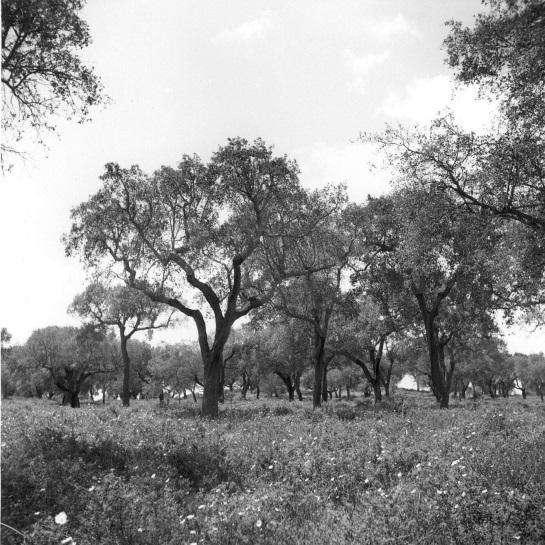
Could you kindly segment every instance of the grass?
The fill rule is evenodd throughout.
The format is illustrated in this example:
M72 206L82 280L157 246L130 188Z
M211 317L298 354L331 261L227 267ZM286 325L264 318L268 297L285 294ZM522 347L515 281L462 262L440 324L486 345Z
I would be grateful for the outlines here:
M378 408L364 401L331 403L327 408L313 412L308 404L275 400L226 403L218 420L209 422L196 416L192 402L161 408L154 402L138 401L126 410L117 405L91 405L75 410L47 401L15 399L2 402L2 521L25 535L3 527L2 543L58 544L70 537L79 545L104 544L194 543L217 544L366 544L545 543L545 406L537 402L514 399L461 404L448 410L437 410L428 394L404 394ZM67 524L56 524L53 518L60 512L67 513Z

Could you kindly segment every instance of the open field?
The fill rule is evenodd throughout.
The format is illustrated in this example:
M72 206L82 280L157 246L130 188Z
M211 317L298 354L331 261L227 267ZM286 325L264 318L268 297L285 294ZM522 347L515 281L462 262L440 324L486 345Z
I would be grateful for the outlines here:
M2 402L2 521L26 536L3 527L2 543L58 544L70 536L78 545L96 544L203 543L209 544L268 543L374 544L397 543L543 543L545 539L545 406L534 400L509 399L456 406L449 410L436 409L430 395L402 393L379 409L365 402L331 402L324 410L312 411L308 405L275 400L227 402L217 422L196 417L194 404L174 402L164 409L149 401L136 402L127 410L116 403L91 405L75 410L47 401L15 399ZM65 511L67 523L55 524L54 517Z

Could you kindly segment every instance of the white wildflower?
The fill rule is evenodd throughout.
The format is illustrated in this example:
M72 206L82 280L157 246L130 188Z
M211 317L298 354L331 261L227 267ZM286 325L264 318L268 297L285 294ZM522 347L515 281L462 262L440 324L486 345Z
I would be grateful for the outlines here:
M259 518L256 522L256 527L259 528L262 526L262 522Z
M63 525L67 523L68 519L67 514L63 511L62 511L55 516L55 520L54 518L56 524Z

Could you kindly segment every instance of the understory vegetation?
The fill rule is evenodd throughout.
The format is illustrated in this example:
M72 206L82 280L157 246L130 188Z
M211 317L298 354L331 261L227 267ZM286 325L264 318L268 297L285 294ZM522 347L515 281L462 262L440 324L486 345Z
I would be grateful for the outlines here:
M376 405L367 399L333 401L322 409L312 410L310 403L292 404L282 400L226 400L216 421L197 417L193 403L184 401L160 407L156 401L137 401L128 409L118 403L85 405L77 412L49 400L12 399L3 401L2 458L2 507L3 543L147 544L152 543L262 544L275 543L381 544L392 543L543 543L545 535L545 406L533 398L454 402L450 411L436 409L431 393L398 393L394 398ZM57 517L66 512L66 523Z

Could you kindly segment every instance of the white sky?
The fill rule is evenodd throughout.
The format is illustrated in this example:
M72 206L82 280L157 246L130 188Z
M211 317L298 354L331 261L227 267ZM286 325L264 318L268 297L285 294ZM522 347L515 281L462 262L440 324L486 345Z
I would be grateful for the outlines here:
M97 189L104 164L111 160L127 166L136 162L149 171L163 164L175 165L184 153L200 153L205 159L230 136L259 137L300 162L303 182L310 187L332 182L346 182L353 200L386 190L388 174L369 145L352 143L361 131L379 130L387 123L425 123L449 102L463 124L476 130L486 123L491 107L475 101L474 93L466 90L455 92L443 60L444 20L461 19L468 23L481 7L480 0L426 0L284 1L122 0L90 0L83 16L90 26L94 44L83 54L101 77L112 102L96 112L88 124L59 123L58 135L48 139L48 150L32 149L24 162L19 162L0 182L0 228L2 245L0 323L12 332L15 342L22 342L38 327L76 323L65 311L72 299L85 285L85 272L77 260L65 258L60 238L69 228L69 211ZM545 351L543 334L518 330L508 338L510 349L524 352ZM183 335L182 331L167 334L173 340Z

